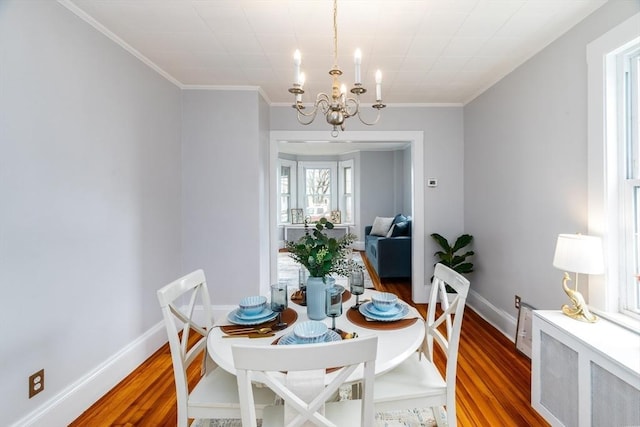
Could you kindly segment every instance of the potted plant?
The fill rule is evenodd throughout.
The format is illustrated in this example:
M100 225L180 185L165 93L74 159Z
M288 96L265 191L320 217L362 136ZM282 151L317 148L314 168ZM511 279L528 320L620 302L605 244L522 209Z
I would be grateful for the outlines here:
M291 258L305 267L309 273L307 281L306 296L307 312L310 319L319 321L325 317L324 302L325 290L328 276L333 273L343 276L347 276L353 268L360 267L349 256L350 246L355 240L356 236L351 233L337 239L328 237L325 231L335 228L333 224L325 218L321 218L311 227L305 220L305 234L296 242L288 242L286 246Z
M464 234L458 237L453 245L450 244L447 239L437 233L434 233L430 236L437 242L441 249L433 254L439 259L438 263L441 263L461 274L469 273L473 271L473 264L466 259L476 254L471 250L461 253L463 249L470 245L473 240L473 236L468 234ZM456 292L448 285L446 285L447 292L452 293Z

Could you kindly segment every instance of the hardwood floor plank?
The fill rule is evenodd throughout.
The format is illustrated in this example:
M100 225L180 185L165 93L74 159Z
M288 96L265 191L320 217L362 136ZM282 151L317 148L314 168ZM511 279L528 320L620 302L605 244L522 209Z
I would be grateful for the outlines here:
M531 361L517 351L513 343L467 306L464 313L458 360L458 370L456 394L457 402L458 425L465 427L488 426L549 426L530 405ZM167 343L140 366L69 425L75 427L131 426L142 427L173 427L176 423L175 389L171 358ZM386 280L380 281L362 253L366 265L377 290L396 293L400 298L416 307L422 316L426 316L426 304L415 304L411 302L411 284L409 280ZM200 374L200 363L193 363L188 375L191 388L197 381ZM435 359L437 367L443 372L444 357L436 352Z

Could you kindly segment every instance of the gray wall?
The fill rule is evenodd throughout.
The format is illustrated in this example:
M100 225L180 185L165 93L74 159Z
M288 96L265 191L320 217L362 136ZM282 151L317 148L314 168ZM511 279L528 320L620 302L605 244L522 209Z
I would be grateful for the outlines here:
M267 212L264 206L265 170L264 157L268 158L260 144L260 125L259 94L254 91L228 91L186 90L183 94L183 225L183 264L186 272L202 267L208 279L208 284L214 304L236 304L244 295L260 293L262 236L265 232L261 218Z
M139 338L161 318L155 293L158 287L181 274L180 257L180 90L54 1L1 1L0 6L0 221L0 282L3 292L0 320L3 330L0 345L0 424L8 425L33 410ZM47 385L44 392L29 401L27 394L27 377L44 367Z
M368 151L361 152L360 165L360 191L358 195L359 201L361 224L360 229L356 230L356 234L364 241L364 227L368 225L372 225L376 216L385 217L393 217L397 212L396 197L399 187L397 180L398 172L396 172L396 156L394 151Z
M640 2L615 0L608 3L464 108L465 152L465 230L475 236L476 270L472 277L472 289L500 310L515 316L514 294L520 295L524 301L539 309L557 309L567 300L561 286L562 273L551 265L558 233L587 232L587 82L586 45L616 25L640 10Z

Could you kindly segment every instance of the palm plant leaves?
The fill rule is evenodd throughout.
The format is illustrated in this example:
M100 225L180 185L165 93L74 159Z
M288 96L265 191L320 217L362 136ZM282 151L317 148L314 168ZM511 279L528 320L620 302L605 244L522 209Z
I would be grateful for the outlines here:
M473 236L468 234L464 234L458 237L452 247L446 238L437 233L434 233L430 235L438 244L443 249L433 253L439 260L439 262L451 268L459 273L469 273L473 271L473 263L467 262L467 258L474 255L475 251L468 251L459 255L457 252L469 245L473 240Z

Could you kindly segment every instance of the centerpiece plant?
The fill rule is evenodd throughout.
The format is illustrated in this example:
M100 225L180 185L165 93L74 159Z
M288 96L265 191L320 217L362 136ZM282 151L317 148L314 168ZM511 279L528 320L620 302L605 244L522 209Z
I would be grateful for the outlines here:
M334 228L333 224L325 218L321 218L312 226L305 220L305 235L295 242L287 242L286 246L290 254L290 257L307 269L309 273L306 288L306 301L308 317L313 320L321 320L325 318L325 291L329 281L327 277L333 273L342 276L347 276L356 268L363 268L350 257L351 250L350 246L355 240L356 236L350 232L337 239L328 236L325 230L330 230Z
M342 276L347 276L353 268L362 268L349 257L351 250L350 246L355 240L356 236L351 233L347 233L338 239L329 237L324 230L330 230L334 228L333 224L325 218L320 218L312 228L307 221L305 224L305 235L300 238L297 242L287 242L287 249L294 260L304 266L308 271L310 276L324 278L332 273Z

